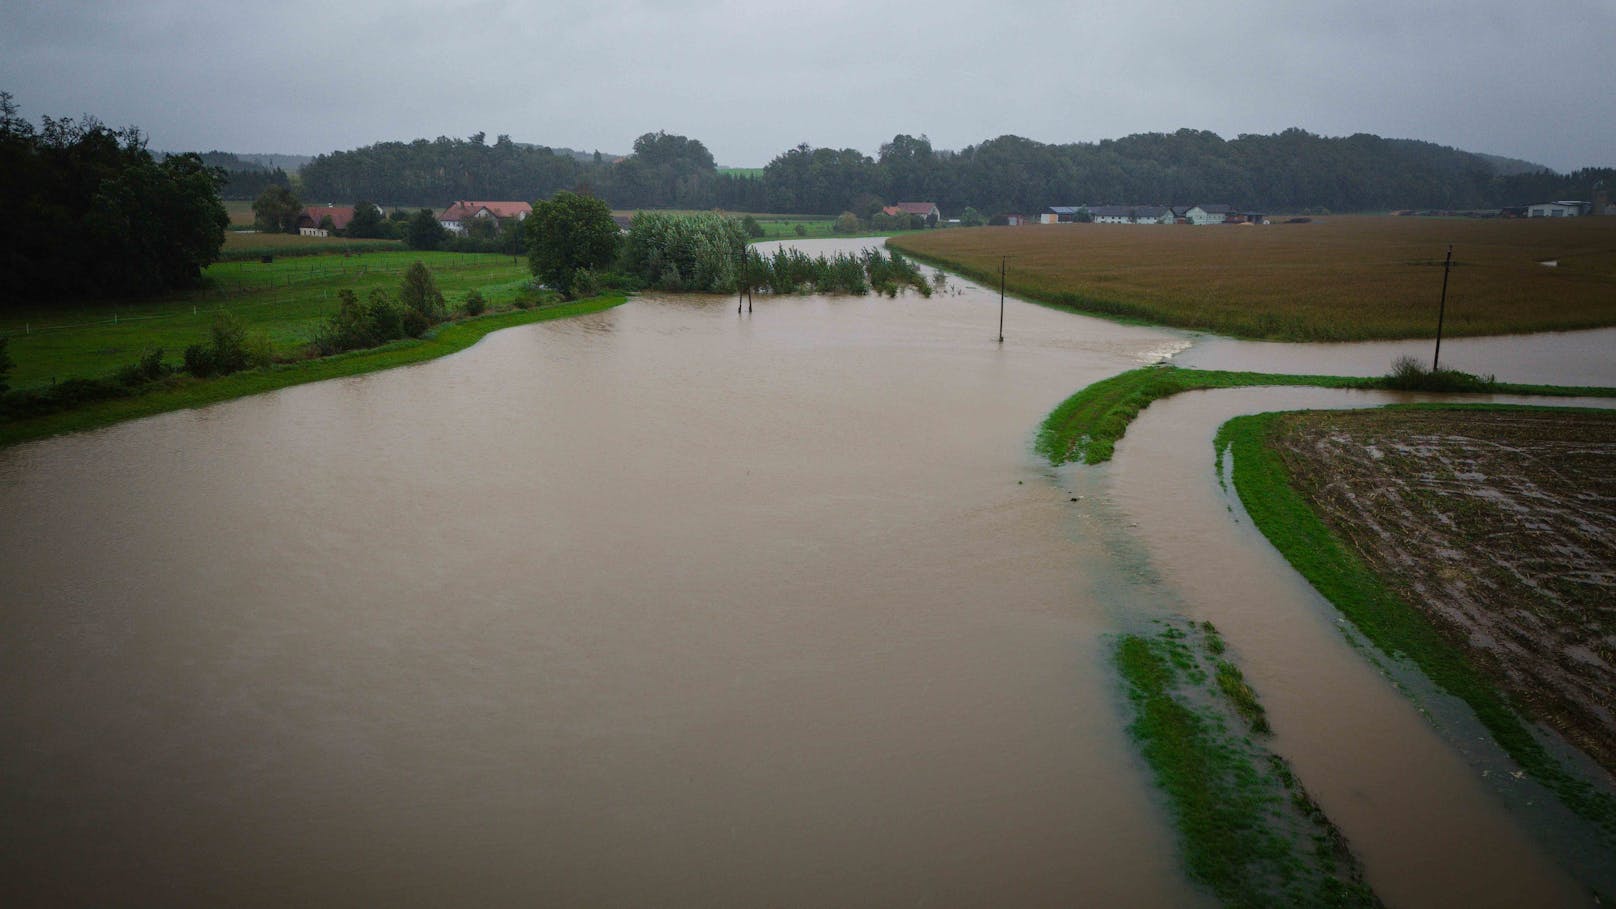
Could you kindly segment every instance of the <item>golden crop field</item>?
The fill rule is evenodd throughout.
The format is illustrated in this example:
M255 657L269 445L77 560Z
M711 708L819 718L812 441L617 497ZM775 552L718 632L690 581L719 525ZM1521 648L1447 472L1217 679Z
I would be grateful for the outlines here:
M1008 285L1017 295L1097 313L1237 336L1294 340L1343 340L1432 336L1435 332L1445 253L1450 242L1454 249L1443 334L1479 335L1616 326L1616 217L1514 220L1444 219L1385 216L1339 216L1298 224L1187 226L1064 224L929 231L891 238L889 246L956 268L976 280L996 285L1001 257L1008 256Z

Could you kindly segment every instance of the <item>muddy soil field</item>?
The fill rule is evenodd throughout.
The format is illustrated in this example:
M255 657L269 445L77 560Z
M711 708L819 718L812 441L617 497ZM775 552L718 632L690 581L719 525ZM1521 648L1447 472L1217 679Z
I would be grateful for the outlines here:
M1616 775L1616 414L1542 411L1386 410L1309 412L1285 416L1274 439L1296 485L1324 519L1395 590L1422 611L1538 720L1549 725Z

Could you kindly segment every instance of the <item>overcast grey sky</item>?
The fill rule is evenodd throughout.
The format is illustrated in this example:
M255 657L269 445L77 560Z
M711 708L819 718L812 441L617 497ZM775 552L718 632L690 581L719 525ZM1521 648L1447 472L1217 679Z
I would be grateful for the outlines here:
M188 0L0 0L0 90L12 92L26 117L92 114L114 126L140 126L154 149L316 153L388 140L506 133L519 141L627 153L636 135L660 129L702 139L722 165L759 166L798 142L875 152L896 133L927 134L937 148L957 148L1006 133L1050 142L1087 141L1189 127L1233 136L1299 127L1329 136L1366 132L1524 158L1562 170L1616 164L1616 0L1466 0L1462 2L1295 0L1033 0L1026 2L783 0L593 0L519 3L502 0L287 0L247 3Z

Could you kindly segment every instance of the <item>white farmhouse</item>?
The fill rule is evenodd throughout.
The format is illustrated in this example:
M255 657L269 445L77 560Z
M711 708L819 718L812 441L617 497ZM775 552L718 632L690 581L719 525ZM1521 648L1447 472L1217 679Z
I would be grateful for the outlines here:
M1232 210L1229 205L1221 204L1202 204L1189 207L1184 213L1184 218L1190 225L1221 224L1226 222Z
M1527 217L1535 218L1540 217L1574 217L1582 215L1587 211L1588 203L1569 200L1540 203L1529 206L1527 212Z
M1106 205L1104 206L1092 206L1088 209L1094 224L1174 224L1174 216L1171 208L1145 205Z

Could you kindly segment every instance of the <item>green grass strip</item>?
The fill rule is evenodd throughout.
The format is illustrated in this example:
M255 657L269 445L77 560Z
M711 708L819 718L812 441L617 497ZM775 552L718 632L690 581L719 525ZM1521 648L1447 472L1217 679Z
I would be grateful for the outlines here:
M1111 459L1115 443L1122 438L1133 419L1154 400L1189 390L1268 385L1297 385L1351 388L1373 387L1374 379L1351 377L1291 375L1187 369L1161 365L1131 370L1087 386L1065 400L1048 415L1039 429L1034 448L1053 465L1075 462L1098 464Z
M1209 886L1225 906L1377 906L1381 904L1362 878L1362 868L1342 837L1307 794L1283 760L1258 743L1229 731L1228 718L1245 709L1219 698L1222 686L1208 687L1207 659L1230 665L1215 656L1210 628L1200 643L1206 655L1195 654L1183 629L1170 627L1155 635L1126 635L1119 640L1113 654L1135 716L1128 729L1169 802L1190 878ZM1255 694L1244 688L1255 707Z
M435 359L465 349L492 332L511 327L600 312L627 301L623 296L609 296L532 309L505 311L443 324L421 339L401 340L379 347L328 357L277 365L206 380L182 378L156 390L130 397L97 402L75 409L0 425L0 447L60 434L97 428L128 420L176 410L187 409L307 383L373 372Z
M1464 701L1504 750L1529 774L1556 793L1570 809L1599 826L1608 846L1616 844L1616 799L1563 768L1535 737L1508 701L1420 611L1392 591L1328 528L1290 483L1289 472L1270 442L1277 430L1280 412L1237 417L1220 427L1215 444L1221 461L1223 451L1232 451L1234 486L1251 519L1294 568L1345 615L1364 636L1386 654L1411 660L1437 687Z
M1053 465L1075 462L1098 464L1111 460L1115 445L1138 414L1153 401L1184 391L1201 389L1268 386L1303 386L1356 389L1388 388L1385 377L1362 377L1276 374L1252 372L1186 369L1163 364L1128 371L1085 387L1057 406L1042 423L1035 441L1035 450ZM1555 386L1493 383L1491 393L1526 394L1562 396L1616 397L1616 388Z

